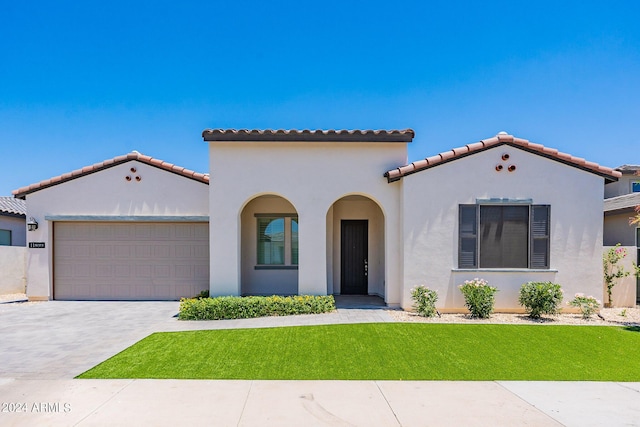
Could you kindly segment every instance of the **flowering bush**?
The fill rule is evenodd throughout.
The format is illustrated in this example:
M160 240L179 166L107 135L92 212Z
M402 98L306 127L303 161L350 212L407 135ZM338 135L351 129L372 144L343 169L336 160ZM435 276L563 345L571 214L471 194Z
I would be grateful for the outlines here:
M437 311L435 307L435 303L438 298L437 292L428 288L424 286L418 286L411 290L411 296L414 302L414 306L418 314L425 317L432 317L436 315Z
M620 261L626 257L627 253L626 249L621 247L619 243L614 248L609 249L603 257L604 280L607 288L608 306L613 307L612 290L616 283L615 280L625 277L629 275L629 272L625 271L623 266L617 264Z
M576 293L574 299L566 303L569 304L568 305L579 308L582 314L582 317L586 319L596 312L600 308L601 302L592 296L586 296L581 293Z
M522 285L519 294L519 301L520 305L524 306L526 311L531 318L538 318L543 314L555 315L560 311L559 307L563 298L563 292L560 285L549 282L529 282Z
M484 318L488 318L493 311L495 300L495 293L498 291L496 287L489 286L487 281L483 279L475 278L472 280L465 281L463 285L458 285L465 299L465 305L470 311L472 317Z

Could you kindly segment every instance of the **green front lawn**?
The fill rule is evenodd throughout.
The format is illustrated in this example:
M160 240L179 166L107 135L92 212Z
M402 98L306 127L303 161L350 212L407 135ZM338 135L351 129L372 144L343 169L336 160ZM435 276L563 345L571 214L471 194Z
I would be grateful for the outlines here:
M78 378L164 378L187 379L356 380L561 380L640 381L640 365L637 360L640 349L640 328L584 326L414 324L408 323L379 323L317 326L155 333L83 374Z

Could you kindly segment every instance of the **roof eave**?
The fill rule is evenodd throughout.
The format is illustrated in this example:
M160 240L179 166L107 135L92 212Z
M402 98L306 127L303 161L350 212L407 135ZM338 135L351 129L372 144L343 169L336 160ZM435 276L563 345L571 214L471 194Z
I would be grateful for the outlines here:
M457 160L499 146L506 145L526 151L600 176L605 179L605 183L612 182L616 182L622 176L621 172L608 168L598 166L599 170L594 169L571 161L572 156L568 156L568 160L558 155L558 151L554 149L549 148L509 135L497 135L496 137L490 138L445 152L439 154L386 172L384 175L387 179L389 183L400 180L404 177L421 171ZM594 164L589 162L583 162L585 163Z
M135 153L129 153L128 155L121 156L90 166L83 168L46 180L24 187L12 191L12 195L16 198L25 200L27 195L32 193L83 177L132 161L137 161L170 173L208 185L209 183L209 175L193 172L192 175L183 173L187 169L167 164L167 168L162 166L166 163L157 159Z
M408 143L413 140L415 133L412 129L396 130L281 130L273 130L269 129L263 130L251 129L207 129L202 132L203 141L210 142L387 142L391 143L395 142Z

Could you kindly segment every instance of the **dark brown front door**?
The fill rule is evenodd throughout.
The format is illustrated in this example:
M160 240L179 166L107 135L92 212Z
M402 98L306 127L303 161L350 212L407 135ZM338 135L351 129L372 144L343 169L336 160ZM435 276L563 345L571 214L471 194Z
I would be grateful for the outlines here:
M368 295L368 220L341 220L341 294L346 295Z

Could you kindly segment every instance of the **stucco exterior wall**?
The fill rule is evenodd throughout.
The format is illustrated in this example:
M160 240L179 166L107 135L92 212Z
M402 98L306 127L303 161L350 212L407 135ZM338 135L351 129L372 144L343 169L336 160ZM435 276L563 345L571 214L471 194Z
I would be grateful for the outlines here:
M464 307L464 299L457 286L465 281L477 277L486 279L500 290L496 296L496 309L502 311L516 311L521 309L517 301L519 286L528 281L552 281L561 284L567 295L579 292L602 295L602 246L603 178L520 149L508 146L499 146L403 178L404 292L402 302L404 308L411 308L410 289L422 284L438 291L438 307L444 310L461 311ZM475 204L478 198L530 199L532 204L550 204L550 270L510 269L458 269L458 204ZM503 152L510 155L509 161L503 162L501 158ZM507 165L516 165L515 172L507 172ZM495 168L497 164L503 164L504 169L498 173Z
M603 241L605 246L614 246L619 243L623 246L636 246L636 233L637 225L629 225L629 219L633 213L621 213L623 214L605 215L604 220L604 239Z
M0 294L24 293L26 284L26 248L18 246L0 246Z
M0 215L0 229L7 230L11 230L11 246L26 246L26 222L25 218L10 216Z
M384 216L385 248L385 298L389 304L399 304L401 292L400 197L399 184L389 185L383 175L385 171L406 163L406 143L258 142L210 142L210 168L212 181L210 186L211 280L211 295L239 295L241 279L240 216L245 204L257 196L264 194L277 194L295 206L299 217L299 248L298 293L322 295L330 292L328 273L330 253L327 243L327 214L335 202L346 195L361 195L369 198L379 205Z
M27 215L34 217L39 225L38 229L27 234L28 242L45 242L45 249L27 249L27 294L30 299L50 299L52 292L53 230L51 217L68 216L83 220L94 220L94 216L104 216L116 220L120 217L160 217L175 218L178 222L186 216L208 216L208 185L137 161L131 161L26 195ZM132 176L132 181L126 181L125 176ZM140 177L140 181L135 180L136 175ZM137 172L132 172L130 168L135 168Z

